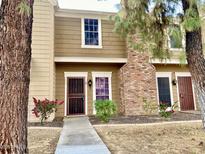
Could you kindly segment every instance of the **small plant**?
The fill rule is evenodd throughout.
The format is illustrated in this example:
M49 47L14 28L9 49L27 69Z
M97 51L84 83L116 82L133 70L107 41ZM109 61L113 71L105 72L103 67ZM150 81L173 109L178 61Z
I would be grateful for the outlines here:
M159 111L160 109L159 114L160 116L165 118L169 118L174 111L166 111L169 106L166 104L160 104L159 107Z
M159 114L160 116L165 118L169 118L174 112L175 107L176 109L177 103L176 101L172 106L170 106L166 103L161 103L159 106L159 111L160 109Z
M157 113L158 109L158 106L156 102L149 102L147 99L143 98L143 103L144 101L143 107L145 112L149 115L155 113Z
M65 102L64 101L60 101L56 100L55 101L51 101L47 99L41 100L34 98L33 97L33 101L35 105L35 106L32 110L33 112L32 113L38 118L40 118L42 126L43 125L44 121L50 117L51 113L56 112L56 110L57 106L61 105Z
M115 103L113 101L109 100L96 100L95 103L96 114L97 118L98 118L102 121L106 123L109 122L110 118L115 114L116 114L116 109L117 111L116 107L117 108Z

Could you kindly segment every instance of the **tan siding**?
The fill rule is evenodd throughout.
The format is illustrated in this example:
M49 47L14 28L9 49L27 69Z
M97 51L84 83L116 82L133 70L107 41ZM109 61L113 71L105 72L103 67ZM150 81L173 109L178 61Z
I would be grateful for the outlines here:
M48 98L49 99L54 99L54 88L53 90L54 84L54 61L53 63L54 55L54 9L53 7L48 0L43 0L39 1L35 1L34 8L34 21L33 25L32 42L32 52L31 73L31 77L29 93L29 121L31 121L36 120L32 114L31 115L31 111L33 107L32 97L36 97L40 99Z
M94 64L96 65L90 64L75 64L69 63L71 64L57 64L56 67L56 98L62 100L63 100L66 98L64 97L65 93L65 83L64 72L88 72L88 80L92 79L92 77L91 72L96 71L112 72L112 93L113 99L118 105L119 103L119 97L120 99L119 90L119 83L118 72L121 66L122 65L108 64ZM88 114L92 114L93 106L92 108L93 98L93 91L92 87L87 87L88 93ZM57 116L64 116L64 106L61 106L57 111L56 117Z
M156 69L156 72L172 72L172 80L175 79L175 73L178 72L189 72L189 70L187 66L173 65L155 65ZM173 100L175 103L178 99L177 87L176 85L172 85L172 88L171 86L173 93ZM196 93L195 95L195 100L197 100ZM198 108L199 108L198 103L196 103L197 107Z
M79 18L74 18L56 17L55 20L55 56L59 57L70 56L77 56L98 57L126 57L126 54L125 41L118 36L118 35L113 32L114 25L111 21L103 20L102 21L102 44L103 48L101 49L89 49L81 48L81 19Z

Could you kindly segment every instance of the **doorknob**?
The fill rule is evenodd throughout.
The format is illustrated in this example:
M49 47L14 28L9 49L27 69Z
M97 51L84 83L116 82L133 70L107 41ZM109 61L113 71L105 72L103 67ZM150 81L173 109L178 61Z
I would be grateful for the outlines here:
M183 98L183 96L184 95L180 94L180 97Z

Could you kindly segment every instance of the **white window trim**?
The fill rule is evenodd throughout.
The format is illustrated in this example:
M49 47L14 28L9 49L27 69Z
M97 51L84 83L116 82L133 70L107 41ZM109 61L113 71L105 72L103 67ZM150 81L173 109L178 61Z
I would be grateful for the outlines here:
M178 76L179 77L191 77L191 76L190 72L176 72L175 75L177 81L178 81ZM196 105L196 99L195 99L196 97L195 93L194 84L192 80L192 86L193 96L194 106L194 110L197 110ZM177 82L176 87L177 85L177 97L178 101L179 111L181 111L180 103L179 90L178 82Z
M171 42L170 37L170 35L168 38L168 42L169 50L172 51L176 52L179 51L184 51L185 45L185 39L183 36L182 41L182 47L180 48L173 48L172 49L171 44L170 40Z
M112 100L112 72L92 72L93 87L93 114L96 114L95 106L96 94L96 77L108 77L109 87L109 100Z
M170 40L171 42L170 35L168 35L168 46L170 51L176 52L180 51L184 51L185 47L185 35L182 36L182 47L180 48L173 48L172 49L171 44ZM181 30L181 27L180 28Z
M99 18L87 18L90 19L97 19L98 21L98 35L99 39L98 37L99 41L99 44L97 45L85 45L85 34L84 23L84 19L86 19L86 17L82 18L81 19L81 48L100 48L98 49L102 48L102 28L101 19Z
M85 115L87 115L87 111L88 105L86 104L88 104L87 89L87 84L88 72L64 72L65 82L65 105L64 112L64 116L68 116L67 113L67 100L68 102L67 97L67 78L70 77L81 77L85 78L85 86L84 84L85 88Z
M174 103L173 101L173 97L172 82L172 73L170 72L156 72L156 80L157 94L158 105L160 105L159 96L158 81L157 79L161 77L168 77L169 79L170 94L171 100L171 105L175 104Z

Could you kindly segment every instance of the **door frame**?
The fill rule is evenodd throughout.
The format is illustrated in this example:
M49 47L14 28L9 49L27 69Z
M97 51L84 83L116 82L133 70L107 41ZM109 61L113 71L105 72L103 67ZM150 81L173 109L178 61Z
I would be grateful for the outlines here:
M175 72L175 76L177 81L178 81L178 76L179 77L191 77L191 76L190 72ZM194 110L197 110L196 105L196 100L194 99L196 99L195 95L194 84L192 80L191 79L192 83L192 88L193 96L194 106ZM179 111L181 111L181 106L180 102L179 89L178 82L177 82L176 87L177 85L177 97L178 101Z
M92 72L93 87L93 113L95 116L96 112L95 107L96 93L96 77L106 77L108 78L109 86L109 100L112 100L112 72Z
M157 93L157 97L158 105L160 105L159 96L158 82L158 78L162 77L166 77L169 78L169 82L170 92L171 105L173 105L174 101L173 103L173 97L172 82L172 73L170 72L156 72L156 81Z
M67 86L68 80L67 80L69 77L84 78L85 82L84 80L85 95L85 115L87 115L87 102L88 102L87 98L88 100L87 95L87 84L88 72L64 72L65 82L65 96L64 100L65 98L64 112L64 116L68 116L67 109L67 102L68 104L67 95Z

